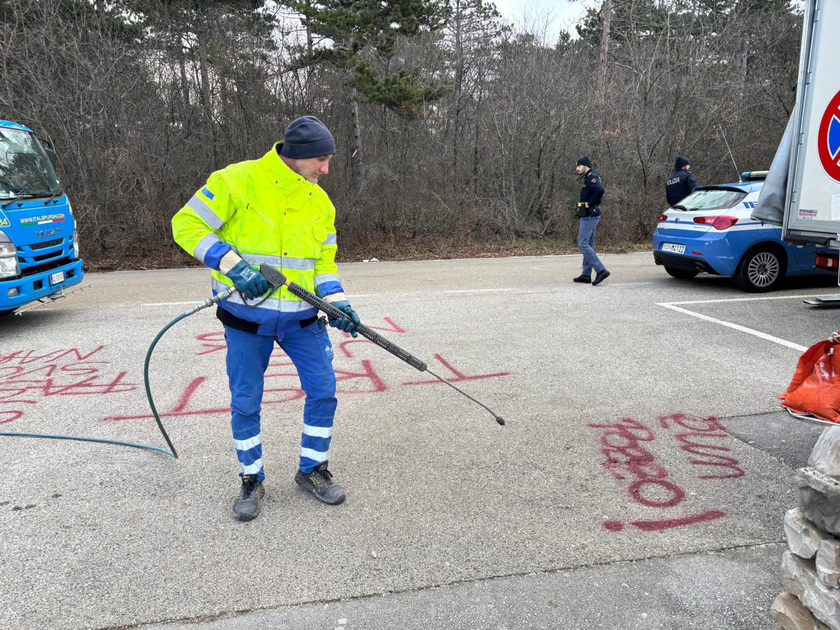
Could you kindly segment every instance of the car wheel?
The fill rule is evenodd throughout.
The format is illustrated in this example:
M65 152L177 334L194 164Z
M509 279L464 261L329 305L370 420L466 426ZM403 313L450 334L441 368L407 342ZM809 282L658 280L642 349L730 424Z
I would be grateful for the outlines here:
M665 271L674 278L681 279L689 279L693 278L698 275L699 271L695 270L680 269L668 267L665 267Z
M770 246L762 246L747 253L741 261L734 277L734 282L739 289L749 292L767 292L776 289L784 278L787 261L782 251L778 248Z

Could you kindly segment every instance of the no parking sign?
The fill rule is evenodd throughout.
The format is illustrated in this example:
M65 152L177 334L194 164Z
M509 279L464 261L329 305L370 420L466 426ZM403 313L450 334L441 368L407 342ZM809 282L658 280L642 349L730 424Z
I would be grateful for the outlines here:
M827 174L836 181L840 182L840 92L837 92L831 99L823 115L820 125L817 140L819 159Z

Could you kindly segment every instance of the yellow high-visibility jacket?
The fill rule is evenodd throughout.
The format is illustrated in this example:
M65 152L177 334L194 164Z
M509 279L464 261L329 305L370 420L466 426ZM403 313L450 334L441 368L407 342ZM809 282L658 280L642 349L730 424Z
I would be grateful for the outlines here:
M266 262L283 272L287 279L318 295L333 301L344 298L335 260L337 245L334 223L335 209L324 190L291 170L278 155L281 141L260 159L235 163L211 174L207 182L172 219L174 239L182 248L212 269L213 294L221 292L234 283L219 269L222 259L233 249L254 268ZM316 313L312 307L282 287L258 308L248 308L237 291L219 305L240 318L259 323L274 323L279 316L303 319Z

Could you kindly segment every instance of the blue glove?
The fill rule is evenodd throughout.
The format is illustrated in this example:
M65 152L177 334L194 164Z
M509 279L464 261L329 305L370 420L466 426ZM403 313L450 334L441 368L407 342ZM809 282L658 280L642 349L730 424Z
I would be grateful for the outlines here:
M264 276L254 269L246 261L240 261L226 274L233 282L236 287L246 298L251 299L257 298L262 296L271 288Z
M361 323L358 315L347 300L339 300L341 301L332 302L331 305L345 313L348 317L347 318L329 317L329 322L330 326L338 328L343 331L351 334L353 338L357 338L358 334L355 327Z

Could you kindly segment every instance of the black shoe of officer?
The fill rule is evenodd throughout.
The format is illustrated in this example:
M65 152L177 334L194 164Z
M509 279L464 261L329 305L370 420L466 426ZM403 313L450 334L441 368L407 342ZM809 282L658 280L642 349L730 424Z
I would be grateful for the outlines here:
M257 480L257 475L246 475L242 477L242 484L239 496L235 501L233 507L233 512L236 519L242 521L250 521L257 517L260 511L260 500L264 497L265 491L262 483Z
M592 276L583 274L579 276L574 278L573 277L573 282L578 283L591 283L591 277Z
M305 473L299 469L296 474L295 479L296 483L305 489L311 491L316 498L321 501L328 504L341 504L345 499L345 493L343 488L332 481L332 475L327 468L329 462L324 462L309 473Z
M605 268L600 271L596 272L596 276L593 282L592 280L592 285L597 285L603 281L611 275L609 271Z

